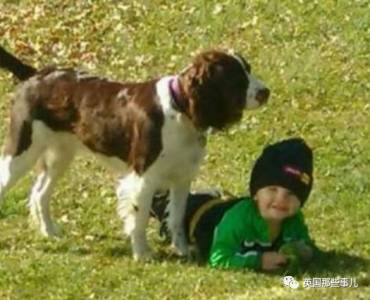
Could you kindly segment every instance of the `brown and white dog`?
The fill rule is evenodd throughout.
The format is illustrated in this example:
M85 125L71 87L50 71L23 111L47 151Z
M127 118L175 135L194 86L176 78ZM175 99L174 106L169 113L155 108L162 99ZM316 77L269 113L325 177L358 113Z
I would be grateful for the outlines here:
M244 109L257 108L268 100L269 90L251 74L250 65L240 56L217 51L210 51L199 54L183 72L176 76L170 76L139 83L120 82L89 75L70 69L47 68L39 71L23 63L0 47L0 67L7 69L22 81L16 91L11 111L10 129L0 161L0 203L6 192L40 160L42 169L33 187L29 201L31 216L38 224L43 235L48 236L58 235L58 231L49 214L49 202L54 185L68 167L79 150L88 150L120 173L117 190L119 215L124 219L125 231L131 238L134 259L145 258L150 252L146 237L146 230L153 194L159 190L170 190L170 214L169 227L172 234L172 244L180 254L187 254L187 245L182 224L187 196L191 182L197 173L205 151L205 134L208 128L222 129L240 120Z

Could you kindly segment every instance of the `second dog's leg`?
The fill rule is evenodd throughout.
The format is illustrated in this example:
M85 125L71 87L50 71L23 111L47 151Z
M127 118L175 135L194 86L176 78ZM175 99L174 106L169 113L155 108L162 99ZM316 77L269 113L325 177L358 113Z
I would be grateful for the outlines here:
M52 192L58 180L63 174L72 161L74 153L64 148L53 148L46 151L41 162L42 171L38 177L32 189L29 202L31 217L33 222L40 227L41 234L48 237L56 236L60 235L58 227L52 220L50 214L49 203Z

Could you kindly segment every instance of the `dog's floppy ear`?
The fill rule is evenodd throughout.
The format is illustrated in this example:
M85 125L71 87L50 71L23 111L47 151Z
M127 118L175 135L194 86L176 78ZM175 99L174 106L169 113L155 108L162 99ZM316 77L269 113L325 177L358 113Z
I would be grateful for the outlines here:
M202 53L196 56L192 64L182 72L183 76L183 85L185 90L189 92L193 92L193 94L197 92L202 88L204 89L214 82L222 76L224 72L224 68L220 63L218 58L221 54L215 51L211 51Z
M235 92L244 99L245 95L241 95L246 89L244 82L246 81L244 72L235 59L225 53L217 51L207 51L196 56L192 64L181 75L181 83L185 94L189 100L188 107L188 115L198 128L205 129L212 127L217 129L221 129L233 122L239 120L241 116L239 109L235 107ZM236 86L240 81L240 76L243 81L243 86L242 90Z

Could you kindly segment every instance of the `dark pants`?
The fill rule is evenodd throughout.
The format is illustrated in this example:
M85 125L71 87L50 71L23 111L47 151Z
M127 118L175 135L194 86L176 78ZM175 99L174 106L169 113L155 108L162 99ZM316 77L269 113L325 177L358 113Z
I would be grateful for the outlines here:
M225 212L242 199L240 198L221 199L220 194L213 191L207 192L191 193L188 198L184 221L185 230L188 241L188 243L195 246L197 251L198 257L200 261L206 261L208 258L213 239L214 229L221 220ZM163 195L156 195L153 200L152 209L152 215L161 222L160 231L161 235L169 239L170 235L166 223L167 215L166 209L168 202L168 194Z

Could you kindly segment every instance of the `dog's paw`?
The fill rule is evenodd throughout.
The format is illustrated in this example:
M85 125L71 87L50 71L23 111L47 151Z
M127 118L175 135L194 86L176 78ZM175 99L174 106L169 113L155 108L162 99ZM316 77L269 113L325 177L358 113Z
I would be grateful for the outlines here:
M29 219L29 223L31 227L32 227L36 230L39 230L41 236L48 238L57 238L62 236L62 232L59 226L55 223L51 221L50 222L46 222L40 221L36 214L31 214Z
M47 225L45 224L43 224L40 228L41 235L48 238L58 238L62 236L62 232L60 228L56 223L52 222L51 223Z
M171 247L176 254L177 255L183 257L185 257L189 255L189 248L187 243L185 237L176 237L178 238L174 239L171 245Z
M135 252L133 253L133 257L134 261L139 262L144 262L151 261L154 257L153 252L149 249L145 250L147 251L141 252Z
M151 249L148 245L145 237L141 236L135 238L131 237L132 247L133 257L135 261L147 261L151 259L153 257L153 253Z
M182 257L188 257L189 253L188 249L186 248L180 248L172 244L171 247L172 250L177 256Z

